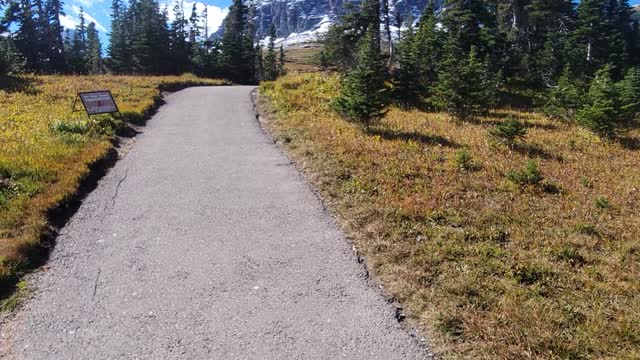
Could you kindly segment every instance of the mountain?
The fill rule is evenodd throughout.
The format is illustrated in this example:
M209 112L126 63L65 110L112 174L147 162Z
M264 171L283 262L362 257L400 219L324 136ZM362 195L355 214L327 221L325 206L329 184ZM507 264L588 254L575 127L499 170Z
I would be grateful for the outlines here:
M271 24L275 24L278 42L283 41L287 44L291 44L314 41L318 35L328 30L329 26L339 20L340 16L345 15L349 3L358 5L359 1L339 0L265 0L258 6L256 38L262 39L266 38ZM428 0L397 0L389 5L393 19L397 13L405 15L411 13L417 19ZM215 37L221 37L224 27L224 23L217 32L211 36ZM440 3L444 0L436 0L436 3Z

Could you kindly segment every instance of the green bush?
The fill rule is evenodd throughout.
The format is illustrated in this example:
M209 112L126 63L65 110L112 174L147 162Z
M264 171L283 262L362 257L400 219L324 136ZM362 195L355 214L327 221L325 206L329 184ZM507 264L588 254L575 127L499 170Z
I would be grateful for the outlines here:
M601 209L606 209L611 207L611 205L607 197L603 196L598 196L595 201L596 208L597 207Z
M511 115L507 120L497 125L489 130L489 134L495 139L499 141L507 144L512 145L516 139L520 139L526 137L527 130L524 124L516 118Z
M543 180L543 176L539 170L538 165L533 160L529 159L526 164L524 168L508 172L506 176L508 180L520 185L538 185Z
M473 162L473 159L470 153L467 149L461 149L455 153L455 162L459 168L465 171L469 171L473 170L475 166Z
M58 120L53 123L50 127L51 131L61 133L67 133L78 134L83 135L88 133L90 129L89 121L85 120L73 121Z

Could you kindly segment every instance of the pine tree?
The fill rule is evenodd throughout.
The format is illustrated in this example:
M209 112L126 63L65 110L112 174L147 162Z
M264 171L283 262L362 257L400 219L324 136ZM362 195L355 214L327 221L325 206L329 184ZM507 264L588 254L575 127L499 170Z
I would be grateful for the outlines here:
M620 110L618 100L619 95L618 90L610 75L610 69L608 65L596 72L595 76L589 88L588 97L588 104L577 112L577 123L603 136L611 135L619 124L620 120Z
M10 75L19 73L24 70L25 62L21 55L18 51L13 42L10 38L6 38L0 37L0 76Z
M47 47L48 51L47 56L49 60L49 72L63 72L67 71L64 50L63 34L63 29L60 18L64 14L62 10L63 3L59 0L48 0L45 6L45 10L47 18L48 35L47 40Z
M358 65L343 78L341 92L333 102L334 109L345 118L363 124L367 130L372 121L380 118L384 115L385 101L383 94L385 87L384 67L380 55L378 28L370 26L365 37L359 46Z
M101 45L98 31L96 30L96 26L94 22L91 22L87 28L87 52L86 59L87 69L89 73L94 74L98 74L103 72L101 52Z
M630 121L635 120L640 112L640 68L634 67L627 71L627 73L623 81L618 84L619 90L618 89L620 104L620 112L621 118L625 121Z
M253 43L249 50L247 40L247 7L243 4L242 0L234 0L229 9L229 13L225 22L225 29L222 40L221 53L222 70L225 75L234 82L243 83L251 83L255 82L254 70L255 60L247 62L248 57L247 53L253 51Z
M427 91L436 79L437 66L440 62L442 57L442 42L441 37L436 28L438 21L435 12L435 5L433 0L429 1L423 12L418 24L418 29L415 38L415 45L417 68L409 71L415 71L413 76L417 78L421 91L424 91L421 97L427 97L430 95Z
M438 79L432 90L431 103L437 108L447 112L459 119L464 120L474 115L485 112L496 102L498 82L499 75L491 72L486 61L479 61L474 47L466 54L452 38L446 42L444 59L438 71Z
M186 40L188 36L187 30L188 22L185 18L184 13L184 4L183 0L178 1L173 8L173 15L174 19L171 25L170 32L170 46L174 64L173 73L180 74L188 70L189 57Z
M267 81L272 81L276 79L277 75L277 62L275 50L275 42L276 32L274 24L271 24L269 31L269 40L265 57L264 62L264 72L263 79Z
M544 112L549 116L566 121L573 121L579 109L583 107L587 96L585 86L583 83L577 80L575 75L571 70L569 66L566 66L558 80L556 85L551 87L547 92L546 99L546 103L544 107Z
M70 71L79 74L85 74L88 70L86 61L87 57L87 46L86 42L87 34L87 28L85 24L84 12L82 8L80 8L79 17L79 23L75 28L71 39L67 46L66 53Z
M109 38L109 45L107 50L108 58L108 66L111 71L118 74L129 72L131 69L131 58L129 50L125 21L126 9L120 0L112 0L111 11L111 32Z
M402 40L398 45L396 60L398 68L394 75L394 96L402 105L419 105L424 95L424 88L422 85L420 76L415 76L420 73L418 43L413 27L413 21L410 17L407 22L407 29L404 33Z

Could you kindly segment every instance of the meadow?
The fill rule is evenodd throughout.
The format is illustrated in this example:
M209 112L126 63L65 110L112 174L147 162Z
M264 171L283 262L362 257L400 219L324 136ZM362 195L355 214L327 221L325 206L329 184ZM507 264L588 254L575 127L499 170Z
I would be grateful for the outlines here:
M55 232L50 220L52 211L62 206L74 196L83 180L90 174L90 167L106 157L115 145L117 134L126 128L126 121L139 121L150 115L161 102L161 92L177 90L189 86L223 84L222 80L206 80L187 75L178 77L96 76L26 76L0 79L0 291L4 293L9 290L23 272L47 251L47 235ZM104 115L88 118L79 102L74 113L72 107L77 92L110 89L123 115L123 120L116 116Z
M631 129L618 140L604 140L573 124L553 121L535 113L506 108L493 110L486 116L463 122L455 121L445 114L391 108L385 118L366 131L361 126L344 121L331 110L330 103L340 87L336 75L318 73L286 76L274 82L260 85L260 103L266 115L266 126L318 190L328 207L335 213L368 266L393 298L403 304L409 319L425 331L429 343L445 358L504 359L640 359L640 129ZM526 137L507 145L490 136L490 131L511 116L523 121L527 130Z

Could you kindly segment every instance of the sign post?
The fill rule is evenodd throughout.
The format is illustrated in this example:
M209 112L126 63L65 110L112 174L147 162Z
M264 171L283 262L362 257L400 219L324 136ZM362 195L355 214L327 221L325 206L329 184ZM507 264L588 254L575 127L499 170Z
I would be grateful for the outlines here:
M119 116L122 117L113 97L109 90L103 90L105 91L78 92L74 101L73 109L74 111L79 97L88 116L109 113L118 113Z

